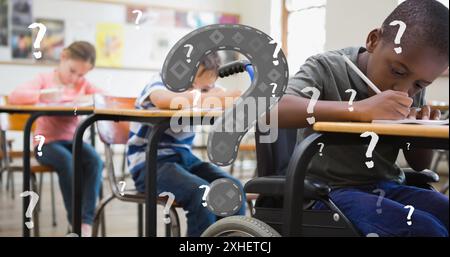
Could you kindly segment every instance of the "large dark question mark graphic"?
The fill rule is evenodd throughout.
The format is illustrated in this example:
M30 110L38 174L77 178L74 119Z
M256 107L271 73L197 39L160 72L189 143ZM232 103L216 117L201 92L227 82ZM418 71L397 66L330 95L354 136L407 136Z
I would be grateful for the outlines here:
M190 89L198 69L201 58L214 51L227 50L237 51L244 55L253 66L254 76L251 85L234 104L233 108L226 109L223 115L216 120L208 137L207 151L210 161L221 166L231 165L236 158L240 141L249 129L256 124L257 119L262 116L278 102L286 90L289 76L288 71L288 66L285 56L280 47L270 36L254 28L243 25L216 24L200 28L186 35L174 45L165 60L162 71L162 80L168 89L175 92L182 92ZM229 128L236 128L236 124L244 125L244 129L239 131ZM256 108L248 108L250 103L256 103ZM249 110L240 112L235 110Z

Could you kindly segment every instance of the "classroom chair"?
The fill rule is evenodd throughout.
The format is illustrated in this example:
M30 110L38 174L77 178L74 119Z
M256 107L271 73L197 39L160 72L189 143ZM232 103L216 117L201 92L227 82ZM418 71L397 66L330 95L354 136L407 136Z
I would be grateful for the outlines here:
M127 189L121 194L118 181L116 177L114 166L114 153L112 147L117 146L125 147L128 141L129 129L129 122L99 121L97 125L98 134L105 148L105 166L107 173L107 179L112 192L110 196L102 200L97 207L94 220L92 236L97 237L100 218L107 204L114 199L126 202L138 203L138 236L143 236L143 206L145 203L145 194L140 193L133 189ZM134 109L135 98L115 97L109 96L95 95L95 108L119 108ZM169 211L169 215L164 218L170 217L171 222L165 226L165 232L166 236L180 237L180 224L179 217L175 208L180 207L174 202ZM166 202L166 197L158 197L157 202L160 205L165 206Z

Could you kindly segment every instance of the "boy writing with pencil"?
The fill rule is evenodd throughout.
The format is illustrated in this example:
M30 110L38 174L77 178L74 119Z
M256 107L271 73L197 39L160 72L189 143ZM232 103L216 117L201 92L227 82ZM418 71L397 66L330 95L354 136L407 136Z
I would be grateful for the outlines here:
M302 128L301 136L306 137L311 130L306 120L308 116L307 108L311 95L301 91L307 87L314 87L320 91L320 97L315 106L314 115L316 121L347 121L368 122L379 119L388 120L409 119L440 119L439 111L430 109L424 102L425 89L448 68L449 9L435 0L407 0L398 6L384 21L382 27L371 31L367 38L366 47L351 47L310 57L295 76L290 80L287 90L278 107L280 126ZM363 145L351 146L330 146L323 149L323 156L314 156L307 175L327 182L332 188L330 198L336 204L363 235L374 233L380 236L448 236L449 220L449 198L437 192L404 185L405 175L395 164L399 152L398 148L388 145L379 145L373 152L374 167L370 169L365 166L365 154L367 147ZM431 150L419 149L412 149L404 154L411 168L419 171L429 167L432 156ZM396 54L394 40L399 27L390 25L394 20L403 21L407 26L401 41L402 52ZM372 191L379 188L386 192L381 204L382 214L376 212L379 194ZM405 221L409 211L405 205L411 205L415 207L413 216L414 224L409 227ZM348 109L348 101L351 95L346 92L350 88L357 92L352 113ZM320 209L327 208L318 202L314 208Z

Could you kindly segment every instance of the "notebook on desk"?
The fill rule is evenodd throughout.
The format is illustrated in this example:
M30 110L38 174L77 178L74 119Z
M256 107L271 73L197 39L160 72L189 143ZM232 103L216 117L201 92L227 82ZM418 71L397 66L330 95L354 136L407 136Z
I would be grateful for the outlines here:
M372 123L389 124L408 124L427 125L449 125L449 119L443 120L427 120L407 119L403 119L401 120L373 120Z

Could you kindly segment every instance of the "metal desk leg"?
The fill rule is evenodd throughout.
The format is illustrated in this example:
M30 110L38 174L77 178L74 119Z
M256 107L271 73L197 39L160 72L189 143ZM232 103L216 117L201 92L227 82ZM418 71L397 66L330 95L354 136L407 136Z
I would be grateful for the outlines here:
M31 174L30 153L30 141L32 125L37 118L43 114L41 113L33 113L28 119L25 125L23 136L23 165L24 169L23 174L23 192L30 190L30 178ZM26 237L30 237L30 232L25 223L27 221L27 217L25 216L28 206L30 202L30 197L23 197L23 236Z
M97 114L91 114L84 120L80 123L76 130L74 137L74 142L72 152L73 156L74 178L73 182L72 209L72 232L77 234L77 235L81 236L81 232L82 212L81 214L82 208L81 209L82 199L82 187L81 183L82 179L82 167L80 159L81 158L83 141L83 136L86 129L100 118Z
M145 226L145 235L148 237L156 237L156 216L157 196L156 194L157 190L156 185L157 163L157 148L160 138L164 131L170 127L170 118L154 125L148 137L148 143L146 155L146 168L147 172L146 181L146 185Z

